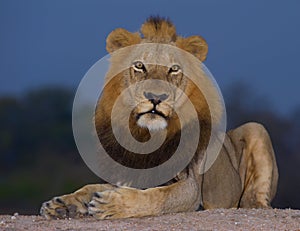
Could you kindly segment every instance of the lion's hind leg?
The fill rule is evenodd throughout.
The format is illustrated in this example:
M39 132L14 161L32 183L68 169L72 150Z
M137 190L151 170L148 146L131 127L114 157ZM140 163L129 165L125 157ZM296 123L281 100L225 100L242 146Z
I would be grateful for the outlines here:
M243 188L243 192L240 200L239 207L246 208L266 208L270 207L270 203L276 193L278 177L278 171L274 153L271 141L267 131L263 126L257 123L248 123L229 132L228 134L232 140L233 144L240 150L240 158L239 173L241 177Z

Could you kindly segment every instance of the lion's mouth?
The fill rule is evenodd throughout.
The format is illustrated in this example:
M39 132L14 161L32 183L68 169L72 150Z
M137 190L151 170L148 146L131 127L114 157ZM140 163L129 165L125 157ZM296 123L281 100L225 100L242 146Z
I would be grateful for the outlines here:
M142 116L146 114L153 115L153 116L157 115L163 117L165 119L167 119L167 116L163 113L159 111L154 108L150 110L145 112L140 113L137 115L137 119L138 119Z
M162 112L156 109L156 107L151 108L153 109L144 112L138 113L137 118L136 116L137 121L137 125L143 128L148 128L149 131L156 131L164 129L168 126L168 116L167 116Z

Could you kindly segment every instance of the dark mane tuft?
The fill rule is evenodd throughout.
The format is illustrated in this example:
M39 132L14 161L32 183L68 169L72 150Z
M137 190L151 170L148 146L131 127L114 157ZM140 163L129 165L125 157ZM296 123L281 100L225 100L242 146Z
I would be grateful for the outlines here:
M176 41L176 37L177 37L176 33L176 29L172 22L167 18L158 16L150 16L143 25L141 29L141 31L145 38L152 42L158 42L167 43Z
M155 15L151 15L151 16L147 18L146 23L150 23L154 25L157 31L158 30L160 29L162 24L165 23L169 24L167 25L171 27L173 26L173 24L169 18L167 17L162 17L158 15L154 16Z

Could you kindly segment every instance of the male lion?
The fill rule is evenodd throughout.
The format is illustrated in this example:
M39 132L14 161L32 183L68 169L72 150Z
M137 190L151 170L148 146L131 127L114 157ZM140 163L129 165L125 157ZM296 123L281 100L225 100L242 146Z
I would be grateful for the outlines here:
M110 152L113 159L126 166L138 169L150 168L167 161L176 149L183 128L193 129L192 123L197 119L201 129L198 145L192 159L186 167L171 180L161 186L140 189L131 187L102 184L87 185L73 193L54 198L42 205L41 214L47 218L79 217L88 214L100 219L110 219L156 215L175 212L194 211L201 207L205 209L224 208L268 208L276 192L278 177L278 171L273 149L268 133L262 125L255 123L248 123L226 133L222 149L211 167L203 173L200 169L212 128L212 122L218 120L222 112L220 104L210 84L205 81L201 67L197 72L196 77L204 79L201 83L205 85L201 90L184 74L183 69L198 69L193 63L192 58L202 63L206 58L208 47L204 39L198 35L185 38L177 36L174 25L168 20L157 17L150 17L141 27L142 36L138 33L131 33L124 29L117 29L110 33L107 39L107 50L111 55L111 65L107 77L107 83L98 102L95 115L95 123L99 139L106 150ZM166 131L166 139L160 148L148 155L136 155L117 143L111 128L111 115L115 101L122 92L131 85L148 79L168 82L167 86L155 85L146 90L140 84L133 87L127 95L123 97L118 110L117 120L121 133L124 126L128 124L133 137L140 142L146 142L150 137L149 132ZM166 44L177 49L185 50L191 57L185 56L188 66L181 66L183 57L178 57L167 50L162 51L158 49L147 50L144 46L139 47L134 44ZM197 118L190 116L186 101L180 91L185 93L194 106ZM156 60L162 59L167 61L167 65L159 65L143 61L151 56ZM124 61L129 62L130 67L114 74L115 70ZM123 118L123 112L134 105L128 120ZM184 112L185 116L179 121L178 112ZM124 54L117 51L130 47Z

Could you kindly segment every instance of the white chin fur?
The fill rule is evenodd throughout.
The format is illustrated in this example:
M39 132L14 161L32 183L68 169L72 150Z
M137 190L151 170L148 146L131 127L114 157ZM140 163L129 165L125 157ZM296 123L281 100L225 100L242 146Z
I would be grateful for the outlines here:
M165 119L161 117L157 116L159 118L146 118L148 117L144 115L140 117L137 122L138 126L145 128L148 128L149 131L156 131L164 129L167 127L167 123Z

